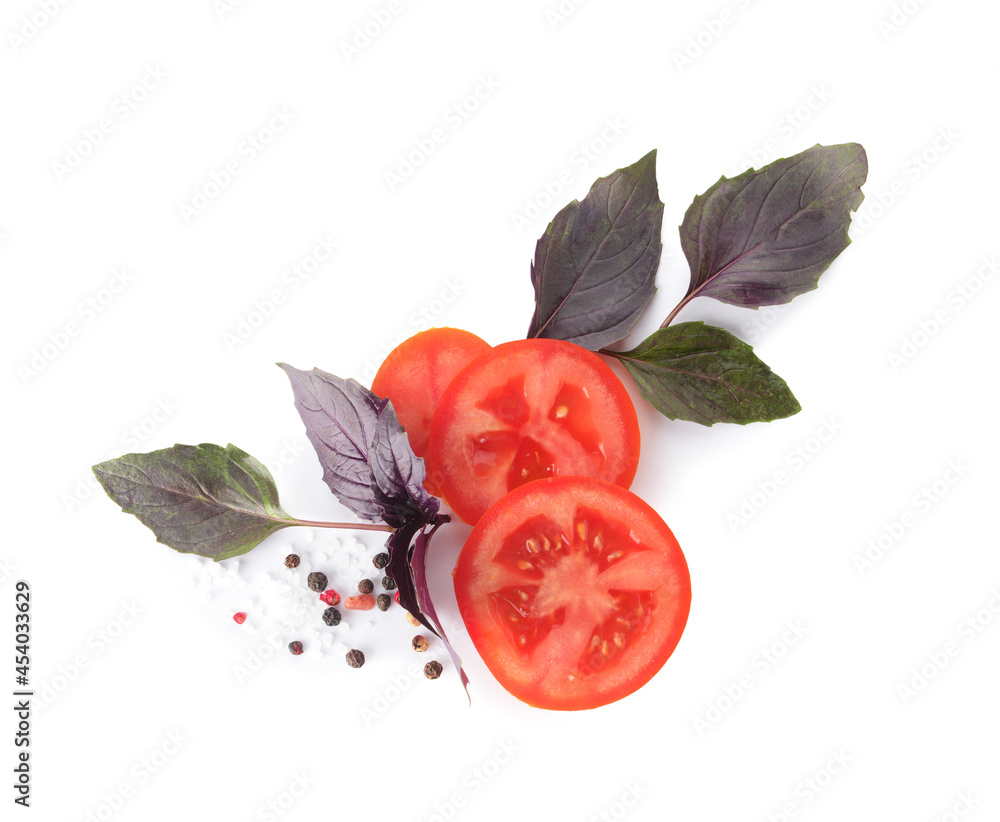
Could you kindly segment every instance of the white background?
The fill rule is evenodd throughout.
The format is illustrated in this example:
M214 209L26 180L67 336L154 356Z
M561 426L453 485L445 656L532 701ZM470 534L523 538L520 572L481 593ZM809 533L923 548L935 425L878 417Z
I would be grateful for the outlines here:
M33 591L33 786L31 815L44 820L391 819L871 820L999 819L1000 562L996 534L996 314L1000 289L983 260L996 259L997 6L990 3L806 3L790 0L660 3L644 0L488 4L400 0L389 23L351 56L344 48L386 3L61 1L3 3L0 255L4 284L6 538L0 552L5 688L12 686L14 582L28 579ZM235 443L274 468L285 507L298 517L342 518L306 442L278 361L364 379L396 341L432 322L471 329L493 344L524 336L533 306L528 272L535 241L555 211L600 177L656 148L665 230L658 294L636 332L650 333L683 294L688 279L675 228L692 198L720 177L823 143L864 144L872 167L850 246L811 292L783 311L749 312L698 299L680 317L715 322L742 336L794 388L803 412L770 425L704 427L665 420L638 401L644 441L635 490L664 515L686 551L695 592L689 625L677 651L657 677L624 702L579 715L531 710L494 683L458 622L449 575L466 530L454 525L434 544L432 591L473 680L471 709L450 666L436 683L405 674L415 659L401 610L349 618L337 640L366 649L370 663L355 672L338 652L270 653L263 587L291 545L312 560L331 532L283 531L260 546L239 567L247 586L207 585L203 566L164 547L94 488L88 467L122 452L201 442ZM368 537L325 563L338 587L353 585L380 542ZM321 237L337 242L337 252L295 290L282 273L309 257ZM447 138L394 186L386 178L438 127ZM9 710L0 752L8 785L15 751ZM856 563L881 536L884 554L866 569ZM253 313L278 288L283 299L265 320ZM227 186L210 185L231 160L241 168ZM183 212L199 192L214 195L194 217ZM127 286L104 292L115 271L126 271ZM242 627L229 618L240 607L252 615ZM257 653L253 676L239 673Z

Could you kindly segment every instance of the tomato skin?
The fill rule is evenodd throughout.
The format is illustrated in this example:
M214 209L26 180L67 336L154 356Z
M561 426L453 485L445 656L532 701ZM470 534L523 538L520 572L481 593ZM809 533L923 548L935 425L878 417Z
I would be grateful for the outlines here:
M477 523L461 552L452 576L458 605L473 644L497 681L516 698L535 707L556 710L592 709L618 700L637 690L659 671L677 646L687 621L691 600L690 576L684 555L672 532L655 510L632 493L614 484L583 477L559 477L531 482L511 492L489 509ZM537 567L522 571L523 560L532 560ZM537 545L552 536L552 548ZM625 557L614 560L620 549Z
M513 488L532 480L561 475L590 476L629 488L639 463L640 433L636 411L621 380L599 356L567 341L535 339L503 343L470 362L454 379L440 399L432 424L427 460L429 472L453 511L464 521L473 524L496 501Z
M411 447L417 456L425 457L427 453L431 421L440 398L456 374L479 355L491 349L490 345L476 335L461 329L442 327L422 331L402 342L386 357L372 383L372 390L377 396L390 399L401 424L407 433ZM433 482L429 479L425 484L431 493L438 494Z

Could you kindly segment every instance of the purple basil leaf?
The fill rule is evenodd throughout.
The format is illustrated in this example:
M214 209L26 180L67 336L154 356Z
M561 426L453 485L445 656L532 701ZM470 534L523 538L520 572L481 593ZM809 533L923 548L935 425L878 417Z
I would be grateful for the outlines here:
M606 352L619 359L633 377L641 393L656 409L669 418L687 420L710 426L719 422L744 424L788 417L802 409L785 382L755 355L751 347L727 331L699 322L688 322L659 329L633 350L625 352Z
M399 604L444 642L456 668L468 696L469 681L461 662L440 624L431 600L426 574L427 549L431 539L438 528L450 519L445 515L438 515L432 524L415 519L406 523L389 537L386 544L390 559L386 569L388 574L396 583L399 596Z
M635 164L596 181L582 202L573 201L556 215L537 244L531 274L536 306L527 337L544 337L570 341L594 351L626 337L656 292L654 281L662 246L661 235L663 205L659 198L655 173L655 149Z
M425 490L423 483L425 479L425 469L423 460L415 455L409 443L408 437L402 428L391 402L386 402L377 422L373 440L370 447L370 458L372 478L372 490L382 513L382 519L392 527L399 528L409 519L418 519L430 523L438 512L440 502Z
M110 498L153 531L158 541L182 553L192 553L218 561L245 554L273 532L297 523L281 507L273 478L264 465L231 444L224 448L216 444L179 445L145 454L130 454L93 466L93 472Z
M851 212L856 210L864 198L860 188L867 178L868 164L863 146L853 143L826 147L817 145L795 156L775 162L757 171L752 169L732 179L722 178L702 195L696 197L686 213L680 229L681 242L692 273L689 290L664 327L688 301L697 296L707 296L729 304L750 308L786 303L801 294L816 288L820 276L849 243L848 230Z
M343 379L317 369L305 372L283 363L279 363L291 382L295 398L295 405L305 425L308 439L315 449L323 470L323 479L340 502L360 517L372 521L382 518L382 509L372 489L372 470L369 458L369 448L374 437L379 415L386 402L352 379Z

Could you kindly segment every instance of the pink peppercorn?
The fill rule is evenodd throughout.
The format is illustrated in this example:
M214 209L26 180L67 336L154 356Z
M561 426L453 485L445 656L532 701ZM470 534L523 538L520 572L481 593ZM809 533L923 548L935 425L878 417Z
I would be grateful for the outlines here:
M321 594L320 599L329 606L337 606L341 601L341 597L334 589L330 589Z
M376 602L374 596L365 594L347 597L344 601L345 608L352 610L370 610L375 607Z
M238 624L243 624L247 618L247 614L244 612L238 612L233 615L233 620Z

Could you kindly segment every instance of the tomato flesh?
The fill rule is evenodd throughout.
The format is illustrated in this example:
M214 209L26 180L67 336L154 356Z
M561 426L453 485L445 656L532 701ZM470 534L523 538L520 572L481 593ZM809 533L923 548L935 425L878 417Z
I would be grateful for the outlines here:
M417 456L424 457L427 453L431 422L439 400L451 381L469 362L490 349L489 344L468 331L452 328L434 328L417 334L401 343L386 357L372 383L372 390L377 396L389 398ZM432 493L437 493L436 487L429 479L425 484Z
M564 475L589 476L629 487L638 465L640 438L637 415L625 388L607 364L593 353L567 342L541 339L504 343L477 357L456 376L441 398L432 423L428 454L429 473L456 514L466 522L473 523L504 494L529 482Z
M620 486L584 477L560 477L526 484L499 501L479 521L462 550L453 576L458 604L473 643L500 684L519 699L537 707L564 710L593 708L620 699L646 683L671 655L685 627L691 600L690 580L684 555L669 528L649 505Z

